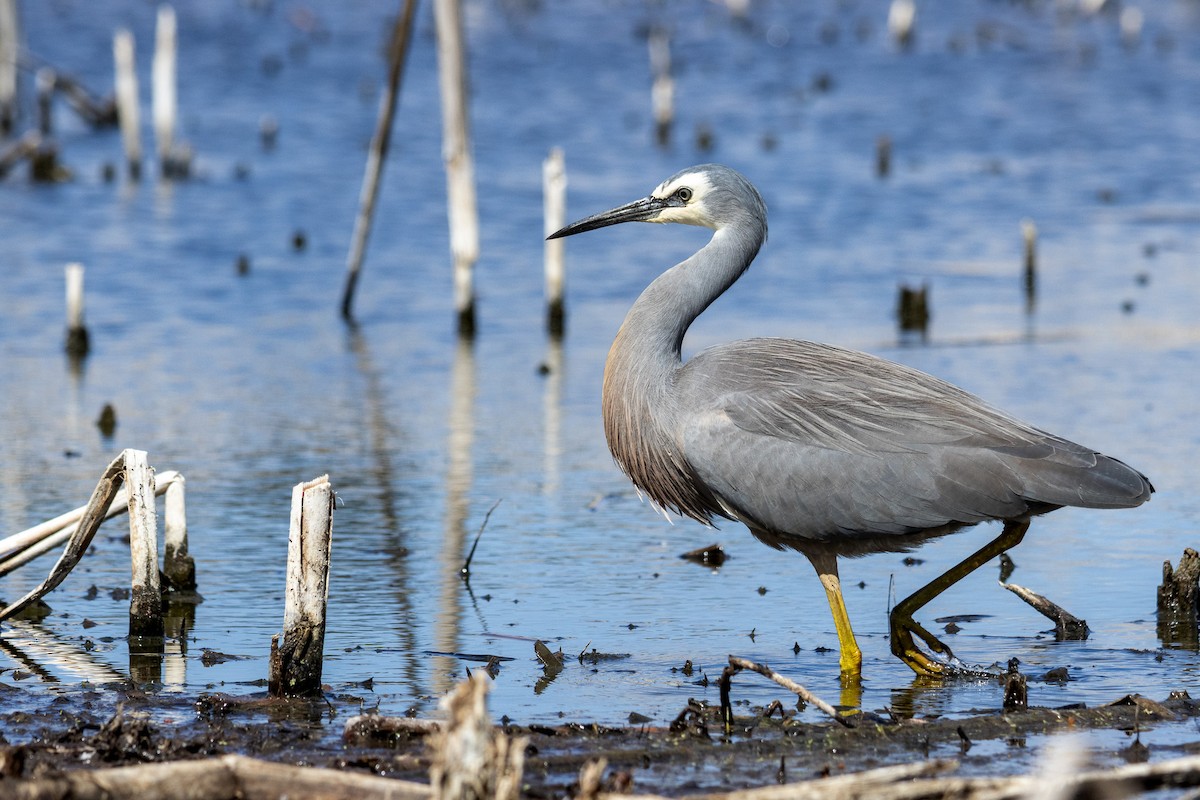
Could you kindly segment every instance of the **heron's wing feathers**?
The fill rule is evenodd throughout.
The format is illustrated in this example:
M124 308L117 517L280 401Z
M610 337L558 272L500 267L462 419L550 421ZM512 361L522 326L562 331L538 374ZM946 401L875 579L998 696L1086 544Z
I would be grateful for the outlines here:
M941 525L1019 516L1041 507L1068 505L1123 507L1140 503L1149 495L1149 485L1138 472L1093 450L1029 426L994 409L972 395L924 373L862 353L794 340L753 339L711 349L693 358L680 375L682 395L695 404L681 443L688 462L727 504L737 506L739 519L753 513L760 522L794 532L797 525L819 524L847 531L907 532Z

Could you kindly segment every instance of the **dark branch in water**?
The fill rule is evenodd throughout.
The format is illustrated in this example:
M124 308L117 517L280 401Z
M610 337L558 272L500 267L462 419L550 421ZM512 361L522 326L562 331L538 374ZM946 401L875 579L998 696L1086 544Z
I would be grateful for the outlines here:
M480 539L493 512L498 506L502 500L497 500L486 513L463 566L460 571L460 575L463 580L469 583L470 573L470 565L473 558Z

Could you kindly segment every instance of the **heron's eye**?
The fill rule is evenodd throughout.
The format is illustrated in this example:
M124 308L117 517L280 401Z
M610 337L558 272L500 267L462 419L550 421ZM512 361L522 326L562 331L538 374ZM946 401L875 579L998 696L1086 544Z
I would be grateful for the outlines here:
M691 189L686 187L682 187L675 192L675 196L681 201L685 203L689 202L693 198L693 193Z

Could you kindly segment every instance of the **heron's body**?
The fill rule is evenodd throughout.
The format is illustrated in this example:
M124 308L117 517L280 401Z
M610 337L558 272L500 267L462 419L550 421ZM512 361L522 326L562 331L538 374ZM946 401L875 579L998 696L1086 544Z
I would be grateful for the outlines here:
M603 413L609 448L629 479L660 506L708 524L717 516L738 520L767 545L796 549L812 559L829 596L842 646L842 672L857 673L859 657L838 585L836 557L910 548L923 540L986 520L1006 521L1003 550L1020 540L1030 516L1065 506L1112 508L1137 506L1154 490L1143 475L1123 463L1014 419L959 388L916 370L863 353L810 342L771 338L750 339L711 347L683 363L680 348L687 328L750 264L766 236L766 210L756 190L740 174L718 165L688 168L662 184L647 198L568 226L555 237L625 221L685 222L715 229L707 246L653 281L631 308L610 350L604 376ZM912 620L909 613L980 564L968 559L961 574L942 585L936 582L899 605L893 615L893 649L918 672L937 672L939 667L913 648L909 632L917 633L935 650L950 652Z

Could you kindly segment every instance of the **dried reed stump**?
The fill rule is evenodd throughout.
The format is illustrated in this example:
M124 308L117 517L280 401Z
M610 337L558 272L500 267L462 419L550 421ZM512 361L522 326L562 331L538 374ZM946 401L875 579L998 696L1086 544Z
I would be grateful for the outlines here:
M275 696L305 696L320 693L331 543L334 495L327 475L293 487L287 569L283 633L272 637L269 670L269 692Z
M1198 613L1200 609L1200 556L1195 549L1186 548L1176 568L1172 568L1170 560L1163 563L1163 580L1157 591L1157 633L1163 644L1174 644L1194 649L1200 647L1200 631L1198 627Z

